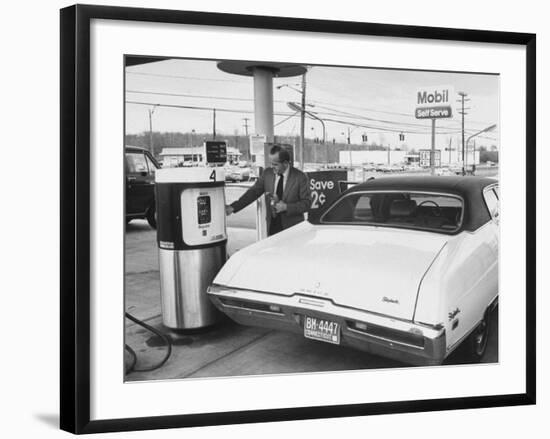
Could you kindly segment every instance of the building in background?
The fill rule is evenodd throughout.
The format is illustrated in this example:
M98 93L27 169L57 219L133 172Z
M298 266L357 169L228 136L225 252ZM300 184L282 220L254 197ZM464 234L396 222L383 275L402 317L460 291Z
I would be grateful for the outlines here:
M420 149L418 153L414 154L403 150L389 150L384 151L380 150L368 151L339 151L339 163L343 165L349 166L351 161L351 166L359 166L367 164L378 165L403 165L418 164L422 167L429 167L429 155L430 149ZM461 165L461 149L446 150L436 149L436 166L450 166ZM476 150L470 149L466 154L466 165L479 165L480 161L480 152ZM427 164L425 158L428 151Z
M191 147L163 147L160 156L160 161L163 167L192 166L193 162L203 164L205 157L205 148L204 144L199 146ZM231 147L227 147L227 160L228 164L237 164L240 160L242 154L237 148Z

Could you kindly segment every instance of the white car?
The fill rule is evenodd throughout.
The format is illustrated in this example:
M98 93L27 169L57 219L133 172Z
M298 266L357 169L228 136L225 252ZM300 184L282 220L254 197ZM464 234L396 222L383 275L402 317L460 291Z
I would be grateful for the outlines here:
M242 182L249 181L255 178L254 174L250 167L244 166L231 166L225 166L225 180L232 182Z
M349 189L337 199L316 224L305 222L243 249L232 256L218 274L209 290L209 296L218 308L238 323L293 331L305 337L329 343L345 345L416 365L439 364L463 341L468 342L473 359L480 359L486 350L490 315L498 302L498 244L499 202L498 183L495 179L472 177L402 177L373 179Z
M439 167L441 168L436 168L435 173L435 175L440 176L448 176L457 175L448 167Z

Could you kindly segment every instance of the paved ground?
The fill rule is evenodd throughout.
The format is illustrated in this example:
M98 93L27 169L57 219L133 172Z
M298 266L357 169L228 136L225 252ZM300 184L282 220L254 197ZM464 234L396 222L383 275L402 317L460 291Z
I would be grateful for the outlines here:
M163 327L160 312L160 287L156 233L144 221L136 220L127 225L126 246L125 304L128 312L158 329L170 334L174 344L172 356L162 368L151 372L134 372L127 375L127 380L132 381L194 377L212 377L301 372L347 370L404 366L400 363L347 348L309 340L291 333L241 326L225 319L209 330L191 334L176 334ZM162 359L165 349L158 337L126 319L126 341L135 351L138 357L137 368L146 368ZM256 240L254 208L250 207L241 212L228 218L228 251L230 255ZM494 313L488 349L483 362L498 362L498 313ZM451 364L468 363L468 358L463 349L459 349L449 357L446 363ZM228 186L227 195L229 200L236 198L244 189Z

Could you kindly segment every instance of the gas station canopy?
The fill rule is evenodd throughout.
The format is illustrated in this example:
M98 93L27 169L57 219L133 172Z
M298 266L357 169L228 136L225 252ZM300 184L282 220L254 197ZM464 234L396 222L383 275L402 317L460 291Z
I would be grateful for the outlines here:
M255 61L222 61L217 64L219 69L227 73L248 76L254 76L254 69L263 69L272 71L274 77L289 77L303 75L307 70L305 66L299 64Z
M125 66L127 67L144 64L152 63L172 59L172 58L161 57L141 56L136 56L130 55L125 57Z

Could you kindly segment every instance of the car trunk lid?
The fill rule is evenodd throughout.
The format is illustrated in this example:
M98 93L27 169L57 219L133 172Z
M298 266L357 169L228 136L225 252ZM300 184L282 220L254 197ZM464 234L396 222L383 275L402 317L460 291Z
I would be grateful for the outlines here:
M305 223L266 240L258 242L243 251L241 263L233 267L233 272L224 274L228 286L289 296L298 294L329 300L338 305L360 309L404 319L412 319L419 286L425 273L450 236L428 232L368 226L315 226Z

